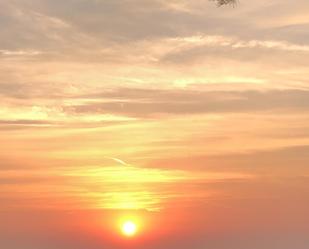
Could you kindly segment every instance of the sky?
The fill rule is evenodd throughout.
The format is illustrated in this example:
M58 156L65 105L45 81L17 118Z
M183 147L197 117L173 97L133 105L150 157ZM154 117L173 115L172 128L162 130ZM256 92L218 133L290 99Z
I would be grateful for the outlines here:
M213 1L198 0L0 0L0 247L7 249L193 249L307 249L309 242L309 167L309 31L309 1L277 0L239 0L236 5L217 6ZM127 238L121 234L120 227L125 220L133 220L139 228L135 237Z

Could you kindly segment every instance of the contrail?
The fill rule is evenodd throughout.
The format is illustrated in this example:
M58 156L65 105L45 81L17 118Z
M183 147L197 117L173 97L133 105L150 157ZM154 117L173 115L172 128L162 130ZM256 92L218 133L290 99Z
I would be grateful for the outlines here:
M131 166L122 160L117 158L111 157L107 157L105 158L111 159L118 163L122 164L124 166Z

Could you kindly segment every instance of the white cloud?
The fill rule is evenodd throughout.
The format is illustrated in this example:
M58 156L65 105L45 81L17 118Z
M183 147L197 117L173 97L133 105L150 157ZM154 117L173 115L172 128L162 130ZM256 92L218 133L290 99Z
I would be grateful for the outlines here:
M42 51L30 50L2 50L4 49L0 50L0 55L7 56L34 56L43 54L43 52Z

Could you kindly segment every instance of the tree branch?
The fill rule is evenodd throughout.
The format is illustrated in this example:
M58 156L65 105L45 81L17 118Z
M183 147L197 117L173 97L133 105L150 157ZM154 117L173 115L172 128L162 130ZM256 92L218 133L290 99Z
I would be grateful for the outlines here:
M216 2L218 6L220 6L228 4L234 4L232 5L236 4L236 0L211 0Z

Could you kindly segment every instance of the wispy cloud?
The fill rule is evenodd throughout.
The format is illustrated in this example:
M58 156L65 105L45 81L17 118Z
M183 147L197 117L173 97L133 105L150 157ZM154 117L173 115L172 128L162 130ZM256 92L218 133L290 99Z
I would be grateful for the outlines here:
M88 167L68 169L40 170L6 170L2 171L1 178L2 192L0 190L0 199L2 193L9 192L19 194L26 192L39 201L43 202L52 197L65 198L77 201L80 200L86 208L121 209L134 209L157 210L163 209L167 199L172 198L201 198L210 195L207 191L201 192L195 197L190 193L178 193L178 186L186 186L195 188L195 184L211 182L241 180L247 180L254 179L254 175L231 172L212 172L208 173L196 172L197 173L181 170L162 170L154 168L123 167L115 165L110 167ZM15 192L17 183L24 186L23 191ZM41 189L36 187L41 184Z
M185 47L185 48L197 46L216 46L236 48L257 48L276 49L285 51L304 52L309 52L309 45L304 45L292 43L287 41L273 40L243 40L238 38L225 36L209 36L199 35L201 36L196 36L173 38L169 41L176 43L174 46L178 44L179 47Z
M43 53L40 51L34 51L28 50L30 51L20 50L0 50L0 55L7 56L33 56L40 55Z
M307 100L309 96L308 91L294 90L245 91L227 91L187 90L163 90L129 89L124 88L117 91L98 94L93 96L93 102L89 104L71 106L66 108L67 112L96 113L109 113L126 115L131 116L151 116L157 114L187 114L208 113L241 112L281 110L307 110L309 103ZM114 98L115 101L104 100L104 98Z

